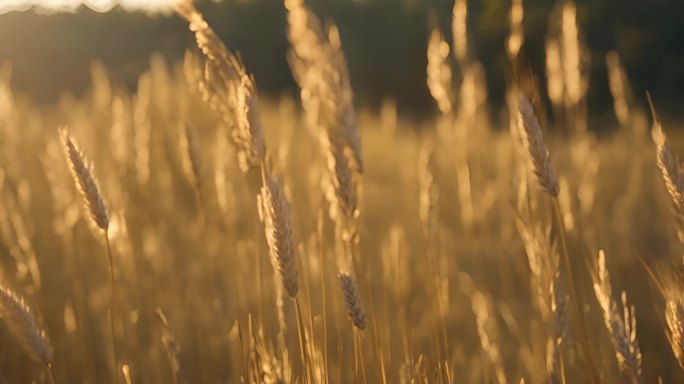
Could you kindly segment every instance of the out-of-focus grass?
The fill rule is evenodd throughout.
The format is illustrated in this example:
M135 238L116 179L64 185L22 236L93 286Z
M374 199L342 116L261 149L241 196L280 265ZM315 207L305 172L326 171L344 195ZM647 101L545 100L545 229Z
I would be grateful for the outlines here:
M111 380L111 342L107 317L109 291L106 250L101 238L90 229L59 146L57 127L67 125L93 163L112 222L110 229L120 296L118 339L121 360L130 366L133 382L172 382L172 371L162 339L165 331L154 312L159 307L168 318L168 330L178 344L181 382L241 382L245 362L259 365L264 383L292 370L299 375L294 309L287 299L283 307L287 330L279 329L274 278L256 208L254 186L238 170L226 128L187 87L184 78L157 58L139 81L135 93L109 83L102 69L94 71L92 90L80 98L64 96L55 108L40 108L14 95L5 78L0 85L0 161L2 180L0 207L0 260L2 284L11 286L27 298L55 347L54 369L59 382L105 382ZM546 381L540 321L531 297L527 259L514 220L518 194L517 157L507 128L468 126L466 143L456 143L448 131L436 133L437 121L403 121L389 102L380 111L361 109L359 127L364 142L365 171L360 224L360 253L366 263L388 382L403 382L424 371L428 378L437 367L437 326L428 257L437 257L445 303L445 322L450 348L447 360L460 382L489 382L495 380L491 359L483 352L471 304L472 286L491 302L492 341L500 348L504 375L511 381ZM663 332L662 301L634 252L641 254L650 264L669 266L680 252L666 195L655 162L655 150L648 137L621 130L598 141L590 135L581 140L551 131L546 134L562 189L561 198L578 289L589 326L592 358L604 382L622 382L584 261L604 248L615 292L625 289L636 308L638 338L642 349L646 381L676 382L683 379ZM352 337L336 278L335 246L320 184L325 165L316 142L292 99L266 101L262 113L275 173L282 176L292 208L302 287L318 352L322 353L323 301L327 309L329 381L350 382L354 373ZM424 139L433 139L436 159L433 172L439 193L438 241L427 247L419 219L419 152ZM182 169L179 122L187 122L198 134L203 166L201 184L207 225L198 221L198 206ZM0 331L0 378L6 382L46 381L45 373L24 356L4 329ZM475 219L469 228L462 224L454 148L462 148L466 146ZM566 356L569 381L587 377L578 355ZM369 351L365 361L371 383L379 378ZM545 199L535 198L541 220L550 209ZM530 183L531 197L539 193L534 183ZM326 297L322 297L320 281L325 281ZM322 224L322 239L317 236L319 220ZM371 342L367 332L362 343Z

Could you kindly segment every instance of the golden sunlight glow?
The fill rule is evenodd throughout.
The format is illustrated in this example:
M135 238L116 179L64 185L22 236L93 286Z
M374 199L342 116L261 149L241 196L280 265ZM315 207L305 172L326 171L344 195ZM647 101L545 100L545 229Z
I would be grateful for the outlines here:
M0 14L15 11L24 11L29 9L33 9L38 12L45 13L76 12L81 5L86 6L97 12L107 12L120 5L125 11L165 12L170 11L171 7L177 0L0 0Z

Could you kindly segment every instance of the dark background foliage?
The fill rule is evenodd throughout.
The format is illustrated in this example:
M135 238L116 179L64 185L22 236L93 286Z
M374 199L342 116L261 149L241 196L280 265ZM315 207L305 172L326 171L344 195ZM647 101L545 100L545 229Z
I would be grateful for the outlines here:
M41 102L53 102L63 91L82 92L89 84L88 65L93 58L106 64L115 83L133 88L138 75L147 67L150 54L159 52L172 62L179 60L186 47L192 47L192 38L184 23L173 15L148 16L140 13L111 12L103 15L84 8L76 14L38 15L30 11L0 15L0 62L8 59L14 62L14 86L17 91L28 94ZM449 37L452 0L310 0L309 4L322 18L334 20L340 29L358 102L374 108L386 97L395 97L402 113L420 115L433 112L433 105L425 85L426 44L430 27L438 23ZM643 91L650 88L664 113L679 119L684 88L684 25L681 18L684 13L684 2L676 0L578 0L578 15L581 31L592 52L592 74L589 95L590 115L609 116L611 103L605 72L605 53L614 48L620 53L638 99L643 101ZM220 3L200 1L198 6L229 47L240 51L248 67L255 74L261 93L275 96L282 92L295 93L296 89L286 61L286 19L282 2L275 0L226 0ZM469 0L469 24L472 46L487 70L489 94L495 108L501 105L507 61L503 41L508 32L507 15L510 4L505 0ZM555 2L548 0L525 0L525 50L540 73L544 67L544 46L549 14Z

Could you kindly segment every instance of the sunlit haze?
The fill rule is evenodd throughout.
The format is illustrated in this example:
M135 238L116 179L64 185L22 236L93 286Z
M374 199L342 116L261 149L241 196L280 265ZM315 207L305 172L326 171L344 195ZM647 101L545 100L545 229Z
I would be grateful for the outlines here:
M0 14L15 11L24 11L29 9L33 9L40 13L74 12L82 5L86 6L98 12L107 12L117 6L121 6L123 9L131 11L162 12L168 11L173 3L178 0L0 0Z

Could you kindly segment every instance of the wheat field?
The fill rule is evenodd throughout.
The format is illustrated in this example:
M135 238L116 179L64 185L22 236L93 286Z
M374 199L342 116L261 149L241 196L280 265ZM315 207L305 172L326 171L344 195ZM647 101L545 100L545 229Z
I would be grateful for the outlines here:
M681 276L684 235L684 173L679 162L677 123L659 121L658 102L634 92L616 51L605 57L618 127L598 138L587 113L589 55L576 22L576 4L562 1L551 16L545 63L536 75L521 53L524 39L522 0L513 0L506 49L509 57L506 119L492 118L486 91L486 74L469 46L466 0L455 0L452 25L432 30L427 50L426 86L435 100L435 117L421 122L404 118L390 99L377 110L355 105L340 33L331 22L323 23L302 0L285 0L290 66L302 97L259 97L258 84L228 41L221 41L191 2L179 2L174 10L197 39L181 63L171 63L156 54L133 90L111 82L103 64L92 63L90 91L78 97L65 94L55 106L41 106L12 90L12 63L0 66L0 345L0 383L32 383L669 383L684 382L684 281Z

